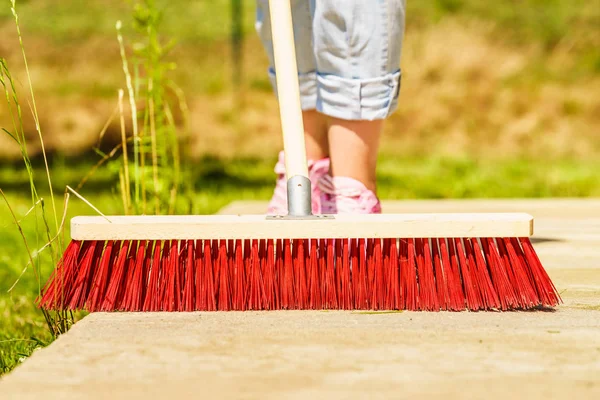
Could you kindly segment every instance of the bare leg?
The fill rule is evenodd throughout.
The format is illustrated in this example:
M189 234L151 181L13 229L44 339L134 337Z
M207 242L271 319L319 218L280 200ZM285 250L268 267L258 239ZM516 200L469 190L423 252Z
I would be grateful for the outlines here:
M305 135L307 158L315 161L329 156L329 149L327 133L327 121L325 116L314 110L310 110L302 112Z
M361 182L371 191L376 192L376 165L381 133L383 125L383 120L367 121L354 121L330 118L328 135L330 148L331 168L332 176L340 176L352 178Z

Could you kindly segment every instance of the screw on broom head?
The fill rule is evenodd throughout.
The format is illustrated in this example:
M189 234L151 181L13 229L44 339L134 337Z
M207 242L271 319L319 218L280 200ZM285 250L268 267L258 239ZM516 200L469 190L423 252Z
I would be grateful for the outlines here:
M91 311L208 311L302 309L397 309L418 311L511 310L558 305L561 299L535 252L529 238L532 233L532 217L526 214L380 214L376 215L338 215L328 220L268 220L262 216L77 217L72 220L72 240L44 289L38 304L45 309L85 309Z

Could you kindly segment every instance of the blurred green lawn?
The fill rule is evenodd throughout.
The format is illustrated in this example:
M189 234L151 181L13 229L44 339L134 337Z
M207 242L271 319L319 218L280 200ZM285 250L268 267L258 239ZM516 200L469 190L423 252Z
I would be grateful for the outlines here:
M514 0L499 2L482 2L478 0L432 0L424 2L407 1L407 21L408 29L431 25L448 16L456 16L466 21L474 18L496 24L498 32L503 33L496 39L517 44L536 42L549 49L554 46L570 32L578 32L578 47L591 49L591 45L597 42L597 26L600 16L600 2L595 0ZM114 35L115 20L127 20L133 1L110 0L81 2L76 0L65 0L58 2L27 0L17 0L18 11L28 18L27 33L49 35L54 40L72 43L86 40L95 35ZM231 0L210 0L190 2L182 0L154 0L164 14L164 33L183 42L216 41L228 38L230 33L230 10ZM244 30L249 33L253 31L255 1L242 1ZM0 20L11 17L10 8L4 5L0 10ZM594 66L598 72L600 56L596 55Z

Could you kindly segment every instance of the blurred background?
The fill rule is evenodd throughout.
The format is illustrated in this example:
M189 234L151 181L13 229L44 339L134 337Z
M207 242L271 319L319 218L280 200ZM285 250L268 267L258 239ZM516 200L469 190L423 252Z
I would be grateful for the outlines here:
M406 40L402 58L403 77L399 109L386 125L381 164L382 185L389 181L389 197L540 196L581 196L599 194L595 171L600 150L600 0L515 0L485 3L477 0L435 0L424 2L408 1ZM190 155L193 159L230 157L274 161L281 146L278 109L266 74L267 60L254 29L254 0L168 1L155 0L155 7L162 15L157 31L161 42L175 41L174 47L162 56L163 63L177 66L164 74L183 90L189 111ZM20 0L17 4L46 150L60 159L91 153L117 104L117 89L127 90L114 23L122 19L125 50L146 39L132 28L136 3L121 0L77 1ZM28 87L22 56L9 5L0 7L0 51L25 95ZM108 125L100 147L107 151L120 141L120 118L114 118ZM20 158L19 147L6 135L0 135L0 158L3 163ZM40 151L34 122L26 105L24 123L31 157ZM449 188L440 179L420 187L430 176L456 178ZM0 111L0 125L10 124L7 113ZM413 176L422 176L415 183L408 180ZM511 188L515 179L521 183L519 187Z
M254 31L254 0L91 0L4 0L0 6L0 55L3 98L0 102L0 188L6 197L0 208L0 374L13 368L37 347L50 343L57 328L40 314L33 303L65 243L57 240L47 251L47 238L68 236L68 226L58 228L63 217L97 213L89 205L73 197L63 215L63 196L67 184L103 213L211 213L233 200L270 199L275 177L273 169L281 145L278 107L266 73L267 58ZM386 124L378 172L380 196L385 199L420 198L600 196L600 0L447 0L409 1L402 64L403 76L399 109ZM44 143L55 199L52 205L40 138ZM20 43L13 8L15 4L22 41ZM130 140L136 134L142 138L137 149ZM130 159L123 160L123 135ZM130 92L136 93L131 107Z

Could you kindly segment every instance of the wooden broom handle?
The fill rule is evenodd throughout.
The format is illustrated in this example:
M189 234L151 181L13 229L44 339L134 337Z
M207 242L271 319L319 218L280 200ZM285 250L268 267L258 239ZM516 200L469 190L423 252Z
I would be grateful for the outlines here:
M269 0L269 6L271 23L278 98L280 111L285 159L286 175L288 180L295 176L302 176L308 178L307 160L302 115L294 38L290 0Z

